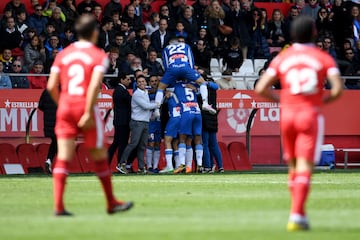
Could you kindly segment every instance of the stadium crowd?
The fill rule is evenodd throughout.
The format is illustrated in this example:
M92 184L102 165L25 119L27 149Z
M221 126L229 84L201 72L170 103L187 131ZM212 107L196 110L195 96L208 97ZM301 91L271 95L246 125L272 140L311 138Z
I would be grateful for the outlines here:
M315 20L318 34L317 46L330 53L337 62L343 76L356 76L360 74L360 45L359 36L360 26L359 5L355 1L334 0L295 0L287 13L278 8L269 13L265 8L256 8L256 1L246 0L198 0L190 2L183 0L163 0L158 12L153 6L159 0L131 0L129 4L121 4L120 0L102 1L103 5L94 0L84 0L76 4L75 0L50 0L42 4L35 0L31 0L31 8L26 8L22 0L10 0L5 6L0 22L0 59L3 64L3 73L26 73L33 74L23 78L24 83L19 84L18 76L10 76L11 88L44 88L47 79L37 73L48 74L52 63L57 53L77 39L73 27L75 19L80 15L86 13L93 14L98 20L100 32L98 46L108 53L111 63L108 74L123 72L133 75L136 70L142 70L146 76L164 74L161 62L161 51L168 43L172 36L182 36L193 49L195 60L195 68L202 74L211 75L210 62L211 58L221 59L223 67L222 72L225 76L239 71L244 59L272 59L277 52L291 44L289 33L290 23L299 15L309 15ZM345 85L349 89L359 89L358 79L354 78L346 79ZM1 82L0 88L10 88L5 77ZM114 88L105 78L104 88ZM13 64L18 60L22 64Z

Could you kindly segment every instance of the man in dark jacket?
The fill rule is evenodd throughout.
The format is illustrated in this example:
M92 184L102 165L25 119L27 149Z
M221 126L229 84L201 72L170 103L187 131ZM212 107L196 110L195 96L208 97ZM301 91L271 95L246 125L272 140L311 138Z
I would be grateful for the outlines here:
M51 174L52 170L52 166L53 160L57 152L57 141L54 130L55 127L56 115L57 106L46 89L42 92L39 102L39 104L38 109L42 111L43 112L44 132L44 136L50 138L51 142L49 148L46 161L45 162L45 169L48 174Z
M131 96L127 89L131 82L130 75L119 71L117 83L113 93L113 109L114 117L113 121L114 129L114 136L113 141L108 150L109 163L110 165L112 160L117 148L118 150L117 162L119 163L124 150L128 142L130 134L130 130L129 123L131 119Z

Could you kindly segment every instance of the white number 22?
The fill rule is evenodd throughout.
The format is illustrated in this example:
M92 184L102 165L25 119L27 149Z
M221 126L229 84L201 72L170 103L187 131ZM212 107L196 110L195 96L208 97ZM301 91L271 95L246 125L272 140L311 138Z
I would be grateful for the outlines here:
M73 64L68 70L68 75L70 78L68 86L68 93L71 95L83 95L84 93L84 89L81 85L81 84L84 80L84 71L83 67L79 64Z
M305 68L300 70L298 69L291 69L286 75L286 81L290 86L290 92L295 95L296 94L315 94L317 91L317 87L318 81L317 74L315 70L310 68Z

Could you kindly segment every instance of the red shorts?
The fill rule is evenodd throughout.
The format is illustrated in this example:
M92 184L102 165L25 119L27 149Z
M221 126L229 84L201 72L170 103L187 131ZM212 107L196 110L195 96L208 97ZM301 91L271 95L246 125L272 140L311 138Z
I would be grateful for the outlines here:
M292 107L292 108L281 109L281 119L280 126L283 148L283 156L284 160L289 161L289 160L301 157L316 164L319 162L321 152L320 148L323 142L324 126L324 119L321 113L315 108L302 108Z
M74 100L69 103L64 102L60 102L59 105L56 116L56 122L55 131L57 138L62 139L66 139L75 138L79 133L83 134L85 142L85 146L89 148L103 148L105 145L104 128L104 124L100 114L99 110L96 106L94 112L94 116L95 123L94 127L84 131L76 126L84 112L85 102L83 101L74 101Z

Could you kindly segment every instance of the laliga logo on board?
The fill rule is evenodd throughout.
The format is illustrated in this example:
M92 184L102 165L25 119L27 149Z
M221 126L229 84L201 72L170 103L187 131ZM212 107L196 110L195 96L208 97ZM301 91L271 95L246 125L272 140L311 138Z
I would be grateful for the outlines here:
M227 121L230 127L235 130L236 133L245 133L246 131L246 127L249 116L252 110L253 109L246 109L244 108L244 104L243 99L252 99L249 95L243 94L241 94L241 91L233 96L233 99L240 99L239 106L239 108L235 109L227 109Z

